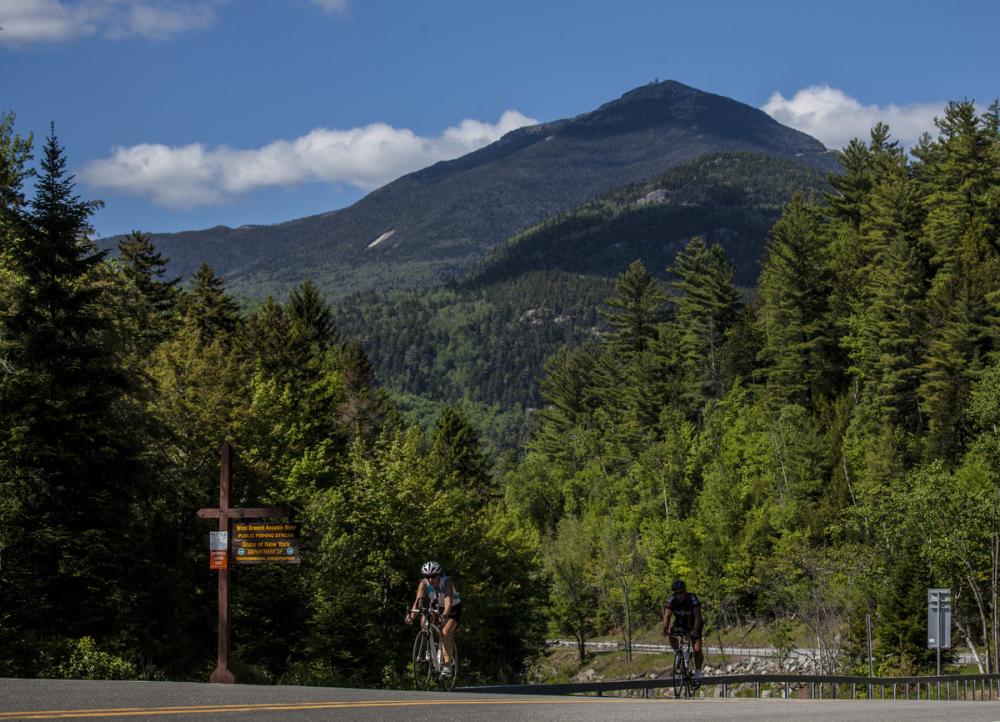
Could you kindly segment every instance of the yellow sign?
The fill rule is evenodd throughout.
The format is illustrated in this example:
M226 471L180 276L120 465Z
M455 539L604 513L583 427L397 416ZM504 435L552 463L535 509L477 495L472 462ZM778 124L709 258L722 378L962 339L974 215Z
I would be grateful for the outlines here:
M270 520L234 521L231 543L233 562L238 565L268 563L297 564L301 561L299 553L299 534L298 523L278 522Z

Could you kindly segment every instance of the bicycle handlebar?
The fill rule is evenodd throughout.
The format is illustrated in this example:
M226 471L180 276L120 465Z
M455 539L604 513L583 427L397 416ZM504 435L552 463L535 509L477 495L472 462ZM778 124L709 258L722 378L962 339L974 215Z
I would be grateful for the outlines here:
M426 604L419 607L409 608L407 611L408 619L411 614L414 618L418 615L432 618L442 616L443 610L435 605Z

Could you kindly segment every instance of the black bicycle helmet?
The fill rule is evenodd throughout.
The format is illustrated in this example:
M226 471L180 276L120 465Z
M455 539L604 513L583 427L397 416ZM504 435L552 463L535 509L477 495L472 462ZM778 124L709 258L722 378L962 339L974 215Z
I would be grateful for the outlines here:
M676 579L672 584L672 591L675 593L679 592L686 591L686 586L684 581L680 579Z

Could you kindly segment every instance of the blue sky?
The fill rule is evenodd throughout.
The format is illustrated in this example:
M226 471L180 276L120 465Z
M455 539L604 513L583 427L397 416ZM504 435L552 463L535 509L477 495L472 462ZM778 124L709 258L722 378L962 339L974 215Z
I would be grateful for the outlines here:
M51 120L67 150L83 196L107 202L93 220L100 236L132 230L172 231L226 224L272 223L339 208L404 173L475 149L519 125L568 117L591 109L653 79L672 79L758 107L836 148L884 118L904 142L912 142L949 100L969 98L984 106L1000 94L1000 2L814 2L528 1L480 2L360 0L0 0L0 109L16 112L18 131L43 136Z

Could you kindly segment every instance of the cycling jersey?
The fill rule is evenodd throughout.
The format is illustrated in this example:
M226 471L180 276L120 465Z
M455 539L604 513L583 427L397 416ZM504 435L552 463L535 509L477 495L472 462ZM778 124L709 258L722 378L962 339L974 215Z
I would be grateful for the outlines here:
M671 611L674 618L672 624L679 631L685 631L689 632L693 631L694 612L696 608L700 606L700 602L694 593L687 592L686 597L683 602L678 599L676 595L671 596L666 605Z
M449 577L445 576L440 576L438 580L438 586L436 589L425 577L424 582L424 589L428 597L431 604L443 609L446 595L446 583ZM459 604L462 600L453 582L451 599L453 606Z

